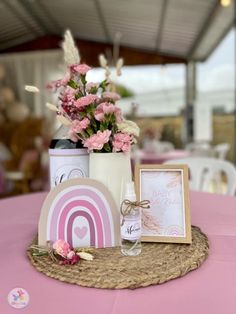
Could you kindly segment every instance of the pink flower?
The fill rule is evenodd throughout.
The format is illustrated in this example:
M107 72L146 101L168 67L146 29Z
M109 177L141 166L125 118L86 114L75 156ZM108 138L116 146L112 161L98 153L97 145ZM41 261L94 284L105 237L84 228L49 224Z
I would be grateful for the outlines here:
M121 109L117 107L115 107L115 113L116 121L117 123L121 123L123 121Z
M71 77L70 78L70 73L71 72L67 71L64 77L64 78L57 80L53 81L46 86L48 90L49 89L50 89L54 91L58 88L62 86L66 86L68 83Z
M112 103L104 102L102 103L100 103L97 107L95 111L95 119L99 121L100 121L104 120L105 116L105 114L111 114L116 112L116 108Z
M80 133L85 129L87 128L90 123L90 120L87 118L85 118L81 120L74 120L72 123L72 127L71 125L70 131L76 133Z
M105 92L102 94L103 98L110 99L114 101L116 101L120 99L121 98L120 95L114 92Z
M71 130L69 130L68 135L70 140L76 143L77 142L79 138L77 134L75 134L77 133Z
M79 263L77 262L81 259L80 258L77 254L75 254L70 258L72 259L67 258L61 261L60 262L61 265L73 265L77 263Z
M66 103L68 105L73 105L73 104L75 100L75 96L76 90L72 88L69 86L67 86L60 94L59 99L60 99L62 103Z
M53 245L53 249L55 250L57 254L61 255L62 257L66 257L67 255L71 250L70 245L66 242L63 240L57 240Z
M99 131L95 134L85 140L84 141L83 143L85 147L87 147L89 151L96 150L101 150L106 142L107 143L108 143L110 135L111 135L111 131L109 130L102 131L104 132Z
M89 92L92 90L90 89L96 89L96 91L99 87L99 83L95 83L89 82L91 83L87 83L86 86L86 91Z
M75 253L72 249L67 255L67 257L66 255L67 259L71 259L70 260L74 257Z
M78 108L83 108L91 104L92 103L94 103L98 98L98 96L97 95L89 94L80 98L76 101L75 102L75 106Z
M70 66L70 69L72 73L78 73L82 75L85 75L90 69L91 71L91 67L90 67L86 64L74 64Z
M129 134L125 133L117 133L116 135L115 133L112 143L113 147L113 151L116 152L122 151L125 152L131 151L130 150L132 140L132 138Z
M103 108L98 106L95 111L94 114L96 120L99 121L103 121L104 119L104 115Z

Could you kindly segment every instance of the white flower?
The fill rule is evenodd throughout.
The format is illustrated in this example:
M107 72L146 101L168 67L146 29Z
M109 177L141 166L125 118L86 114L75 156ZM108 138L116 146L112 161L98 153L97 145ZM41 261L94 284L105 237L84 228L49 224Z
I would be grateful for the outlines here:
M66 126L70 126L71 125L71 121L62 115L57 115L57 120L58 118L59 122L62 122L60 123Z
M124 63L124 62L123 58L119 58L116 65L116 70L117 76L120 76L122 74L121 69Z
M101 66L101 67L106 68L107 66L107 60L103 54L100 54L99 57L99 62Z
M136 123L132 121L128 120L124 120L124 121L118 124L117 125L119 131L133 135L136 137L138 137L140 132L140 130Z
M58 109L55 105L52 104L47 102L46 105L47 108L53 111L56 111L57 113Z
M36 93L38 93L40 90L35 86L29 85L25 85L25 90L29 92Z
M92 261L94 257L93 256L92 254L84 252L79 252L77 253L76 253L80 258L88 261Z

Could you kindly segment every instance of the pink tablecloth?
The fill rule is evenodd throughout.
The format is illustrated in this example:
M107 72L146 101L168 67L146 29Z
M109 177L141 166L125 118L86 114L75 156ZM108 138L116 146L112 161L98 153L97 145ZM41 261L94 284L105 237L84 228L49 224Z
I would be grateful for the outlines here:
M184 150L178 150L177 149L164 153L153 153L149 152L141 151L136 152L138 158L140 163L143 164L161 164L167 161L177 159L185 158L190 156L190 154L188 151Z
M236 197L215 195L196 192L191 192L191 201L192 223L199 226L208 234L210 242L210 255L207 261L198 269L179 279L173 280L161 285L134 290L103 290L79 287L63 283L46 277L33 269L26 256L25 249L37 231L37 224L40 208L46 194L37 194L8 199L0 201L0 306L0 314L17 313L17 310L8 306L7 297L10 290L16 287L22 287L28 291L30 298L29 306L18 311L22 313L33 314L55 314L79 314L97 313L102 314L157 314L236 314L236 308Z

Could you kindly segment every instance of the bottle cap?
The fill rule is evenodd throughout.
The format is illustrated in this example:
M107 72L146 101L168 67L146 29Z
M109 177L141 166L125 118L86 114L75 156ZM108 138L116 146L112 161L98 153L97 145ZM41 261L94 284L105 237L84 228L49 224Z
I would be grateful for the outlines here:
M127 183L126 184L126 188L125 199L127 199L131 201L136 201L136 195L134 186L134 182L132 181Z

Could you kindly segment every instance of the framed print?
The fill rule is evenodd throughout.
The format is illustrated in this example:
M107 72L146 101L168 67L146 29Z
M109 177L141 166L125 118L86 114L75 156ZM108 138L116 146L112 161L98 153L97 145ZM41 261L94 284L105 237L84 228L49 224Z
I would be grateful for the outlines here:
M150 200L150 209L142 209L142 241L151 242L187 243L191 243L191 233L190 210L189 198L188 175L188 169L187 165L146 165L138 164L135 168L135 181L138 200Z

